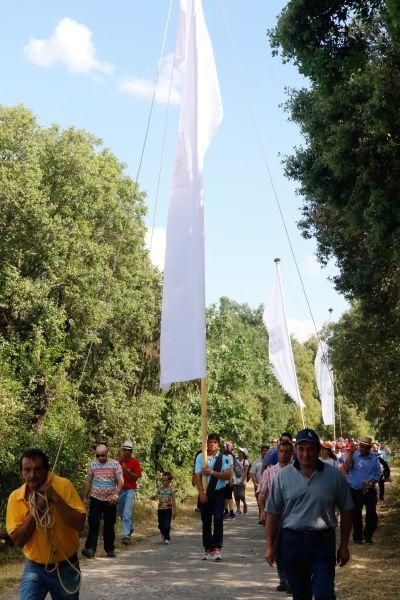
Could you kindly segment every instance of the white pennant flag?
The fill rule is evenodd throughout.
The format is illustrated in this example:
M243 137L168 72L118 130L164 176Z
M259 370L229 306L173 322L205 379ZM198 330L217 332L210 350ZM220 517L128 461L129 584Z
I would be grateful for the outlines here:
M264 309L263 320L269 335L269 358L272 368L274 374L285 391L294 401L302 409L305 405L301 398L298 386L294 360L292 350L291 341L287 325L283 295L280 279L279 271L279 267L277 267L275 283Z
M223 110L212 46L204 19L201 0L180 0L180 17L176 42L175 67L183 74L183 85L180 120L168 218L163 293L160 346L161 377L160 384L163 389L168 389L171 383L206 377L205 289L204 258L204 226L203 173L204 155L222 119Z
M329 359L330 349L324 341L320 341L317 352L314 365L315 365L316 380L321 402L323 421L325 425L335 425L334 391L333 372Z

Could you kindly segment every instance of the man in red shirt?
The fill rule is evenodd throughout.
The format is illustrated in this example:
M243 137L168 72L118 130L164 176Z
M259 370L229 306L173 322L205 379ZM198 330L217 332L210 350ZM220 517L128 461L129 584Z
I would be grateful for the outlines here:
M132 518L132 509L137 487L137 480L141 477L142 473L140 465L138 460L132 456L133 446L132 442L128 440L124 442L119 460L122 468L124 480L124 485L119 495L117 507L118 513L122 521L122 543L128 545L131 540L131 535L134 530L134 526Z

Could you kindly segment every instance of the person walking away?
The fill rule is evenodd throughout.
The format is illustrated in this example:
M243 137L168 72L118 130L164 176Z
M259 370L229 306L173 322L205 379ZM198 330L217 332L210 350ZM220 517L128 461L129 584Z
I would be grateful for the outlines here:
M241 515L240 504L242 501L243 509L243 513L247 513L247 505L245 495L247 479L247 474L249 469L248 452L247 448L238 447L238 456L234 459L233 466L233 492L236 505L236 515Z
M108 557L115 557L115 536L116 506L120 492L124 484L122 469L118 461L108 457L108 448L102 444L96 447L95 455L96 459L90 463L83 495L83 501L86 507L90 493L88 519L89 531L82 554L88 558L93 558L96 552L101 519L103 519L103 529L104 549Z
M117 505L117 511L121 519L122 525L122 535L121 542L126 545L131 544L131 536L134 530L134 526L132 514L133 504L135 499L137 487L137 480L141 477L142 473L141 467L139 462L136 458L132 456L133 449L133 445L131 441L127 440L123 444L119 462L121 466L124 480L124 484L119 494Z
M233 489L233 482L232 477L225 487L224 519L232 519L237 517L234 512ZM233 472L234 457L232 453L233 447L233 443L230 441L228 441L223 444L224 455L226 455L229 461L229 464L232 471Z
M176 506L175 493L171 486L172 476L168 470L162 473L161 481L162 485L157 494L158 504L158 527L160 531L163 544L170 545L170 538L171 520L175 517L176 511Z
M32 448L24 452L20 460L20 468L24 484L12 492L8 499L6 519L7 532L15 545L22 548L25 560L20 590L20 600L35 600L46 597L48 592L53 600L79 599L80 574L78 557L79 533L84 527L86 510L77 492L71 482L50 472L48 456L40 449ZM47 521L49 526L45 533L42 524Z
M298 432L295 445L296 459L293 463L280 470L272 484L271 493L267 502L266 543L265 559L272 566L276 561L275 541L280 525L282 529L282 559L285 575L292 591L293 600L335 600L334 582L336 561L343 567L350 559L348 544L351 529L353 504L349 487L345 479L339 470L319 460L320 442L316 433L311 429L305 429ZM339 508L341 515L341 528L340 544L336 555L336 541L335 530L336 526L335 505Z
M195 467L195 481L198 492L201 509L202 527L202 538L204 550L203 560L210 560L221 561L221 551L223 544L223 515L226 483L230 480L232 474L228 458L219 451L220 436L216 433L209 433L207 440L207 467L202 468L202 452L197 456ZM207 489L203 487L202 475L207 476Z
M250 476L253 484L255 497L258 505L258 492L257 490L263 469L263 459L268 451L270 446L264 445L260 449L260 457L255 460L251 466L250 471ZM264 508L260 509L259 505L259 524L264 524L264 518L263 516L264 512Z
M265 523L265 517L266 503L271 493L273 481L279 472L291 462L293 451L293 444L287 440L284 440L278 444L278 463L264 470L258 486L258 497L260 505L264 514L264 525ZM281 551L282 539L281 530L278 530L275 540L275 556L278 574L280 582L276 589L278 591L286 591L290 594L290 587L285 576L281 555Z
M377 501L377 485L381 475L381 468L377 457L371 452L372 442L372 438L368 437L362 437L359 441L359 450L356 450L354 442L351 443L350 448L345 460L345 467L347 474L347 480L350 487L354 504L353 517L353 541L358 544L367 543L372 543L372 538L377 526L378 518L376 509ZM363 530L363 523L362 512L364 505L366 509L365 526Z

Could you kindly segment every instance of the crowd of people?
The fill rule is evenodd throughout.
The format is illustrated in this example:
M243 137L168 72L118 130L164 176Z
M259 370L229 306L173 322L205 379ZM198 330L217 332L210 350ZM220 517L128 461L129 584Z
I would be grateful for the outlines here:
M220 449L220 436L212 432L208 437L206 466L203 466L202 453L198 453L194 467L194 482L198 490L203 529L203 560L222 560L223 520L235 518L247 512L246 485L251 478L259 511L259 524L265 526L266 536L265 559L272 566L276 564L280 581L277 590L292 595L294 600L333 600L335 596L334 584L336 563L343 567L349 560L349 540L352 529L354 544L371 544L378 520L376 507L378 499L384 500L384 482L391 481L390 472L391 449L388 444L375 442L369 437L361 437L358 441L340 438L335 441L321 441L315 431L305 428L293 438L291 432L285 432L270 444L261 445L259 457L250 465L248 449L239 446L235 456L232 442L226 441ZM336 526L340 521L340 543L336 551ZM365 521L363 525L363 510L365 506Z
M222 561L224 520L245 516L249 508L246 498L251 480L259 512L258 524L265 526L266 536L265 558L269 564L277 566L280 583L276 590L292 594L295 600L330 600L335 598L334 585L335 564L345 565L349 559L348 541L353 527L353 541L358 544L371 543L378 521L376 509L378 496L383 499L385 482L390 480L391 448L385 443L374 442L367 436L356 441L340 438L334 442L321 442L313 429L303 429L294 438L289 431L260 448L260 456L251 464L248 448L239 446L235 453L233 442L227 441L222 445L218 433L208 434L206 460L199 451L194 460L193 482L198 492L198 504L202 521L203 560ZM79 558L79 533L83 530L87 514L88 530L82 554L89 559L96 555L100 526L102 520L104 549L108 557L115 558L115 526L118 514L121 520L121 543L130 545L134 527L132 512L138 481L142 475L140 463L133 455L133 443L126 439L118 459L109 458L107 447L103 444L96 446L94 459L89 465L82 500L70 481L51 472L47 455L36 447L23 453L20 463L23 485L11 493L8 501L6 523L10 539L22 549L26 559L20 589L20 600L36 600L50 594L53 599L79 598L80 577ZM161 484L154 498L158 501L158 524L163 544L170 544L171 522L177 510L171 473L167 471L161 475ZM336 527L339 515L341 532L339 548L336 552ZM366 521L363 525L363 507Z

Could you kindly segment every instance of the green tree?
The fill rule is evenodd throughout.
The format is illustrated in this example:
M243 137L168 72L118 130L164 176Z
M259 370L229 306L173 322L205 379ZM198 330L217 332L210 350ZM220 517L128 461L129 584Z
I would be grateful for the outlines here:
M54 458L58 440L64 436L65 443L60 468L70 473L76 473L79 453L86 460L87 449L97 440L116 440L124 429L123 422L134 426L135 402L145 389L151 390L155 384L152 375L157 356L156 342L160 311L160 275L151 265L144 242L144 200L136 185L124 172L124 166L92 135L81 130L40 127L31 112L20 106L15 108L0 107L0 373L7 374L7 389L16 389L15 413L10 409L10 424L22 405L24 420L36 443L42 444Z
M362 318L372 326L368 346L379 340L375 347L381 354L382 359L368 380L371 387L380 382L378 403L388 409L380 422L382 426L393 430L393 418L398 417L399 405L398 380L393 368L399 362L400 290L399 262L400 256L400 211L398 197L398 182L400 174L400 118L398 108L400 88L399 2L383 0L328 0L324 2L304 0L290 0L280 16L277 26L269 35L276 54L279 50L284 60L293 61L310 82L307 88L290 91L287 108L293 121L299 125L305 141L286 161L286 174L299 182L299 192L303 197L303 216L300 226L306 238L313 236L317 240L319 261L324 264L333 256L341 272L334 278L336 287L349 298L357 301ZM395 392L389 394L385 380L395 383Z

